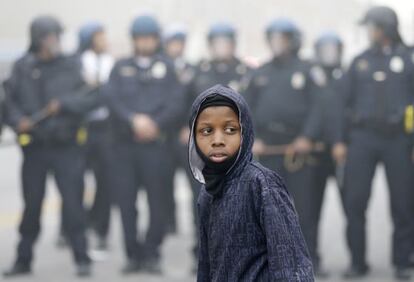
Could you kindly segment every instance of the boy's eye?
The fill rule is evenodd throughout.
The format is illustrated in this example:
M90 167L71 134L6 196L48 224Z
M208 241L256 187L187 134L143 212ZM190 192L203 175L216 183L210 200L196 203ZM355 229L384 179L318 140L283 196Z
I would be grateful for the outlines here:
M226 127L225 130L226 133L231 134L236 133L238 129L234 127Z
M207 135L211 133L212 131L212 129L210 128L202 128L200 131L201 134L203 135Z

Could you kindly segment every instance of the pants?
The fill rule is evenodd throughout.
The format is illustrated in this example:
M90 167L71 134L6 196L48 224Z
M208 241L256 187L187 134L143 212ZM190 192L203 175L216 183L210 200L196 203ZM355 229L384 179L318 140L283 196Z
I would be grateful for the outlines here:
M167 215L164 208L166 189L170 189L167 177L171 166L171 159L166 144L157 142L145 144L124 142L126 143L114 144L112 161L113 165L113 181L114 195L120 210L122 223L126 256L129 259L141 260L144 256L159 256L159 249L164 239L165 233ZM145 188L147 193L150 215L150 221L149 228L147 232L145 242L139 242L137 237L137 209L136 204L138 188L141 184Z
M33 257L33 246L40 232L40 219L43 200L45 192L46 180L48 172L54 173L53 174L62 197L62 202L63 216L65 224L64 228L69 240L73 252L75 263L90 262L89 258L87 254L87 243L85 235L85 212L82 204L83 192L83 168L84 166L81 148L74 145L70 146L40 147L34 145L23 149L22 183L24 203L24 210L19 229L21 237L18 247L18 261L22 263L30 264Z
M347 240L351 255L353 265L360 266L366 266L366 220L365 215L371 191L371 186L377 163L382 162L385 166L386 176L388 181L392 218L394 225L392 259L394 266L403 267L408 264L412 238L412 214L411 210L413 198L412 174L410 156L411 151L409 139L402 133L387 137L373 131L362 129L355 129L351 131L347 162L345 172L344 201L347 219Z
M309 251L312 258L316 257L315 251L317 247L313 245L315 240L311 239L315 236L312 233L314 229L312 218L312 203L310 200L312 196L313 192L314 171L312 166L306 163L300 168L294 171L290 171L285 167L284 156L278 156L264 156L260 157L260 162L265 166L275 171L283 178L294 201L296 210L299 216L299 222L306 242L308 246Z
M311 225L310 236L308 245L310 253L312 254L312 258L314 267L318 267L320 263L320 256L318 252L319 224L321 216L321 211L324 199L325 192L328 178L335 175L335 166L333 161L330 155L330 149L320 154L313 156L313 168L314 172L313 181L313 185L311 197L309 201L311 205Z
M88 128L88 140L84 150L85 163L84 172L89 169L93 172L95 178L96 188L95 198L94 199L92 205L87 211L87 225L92 228L101 238L106 238L109 230L110 214L111 209L110 184L111 171L110 167L111 159L110 150L111 150L108 127L106 124L100 124L92 127ZM66 237L64 230L64 219L62 215L60 231L61 235Z
M92 170L95 178L96 186L96 194L92 205L88 212L89 225L95 230L100 237L106 238L108 233L109 227L111 206L110 195L110 178L112 173L110 169L111 158L110 153L111 149L109 139L107 127L92 127L88 130L89 134L88 143L86 147L86 159L88 167Z

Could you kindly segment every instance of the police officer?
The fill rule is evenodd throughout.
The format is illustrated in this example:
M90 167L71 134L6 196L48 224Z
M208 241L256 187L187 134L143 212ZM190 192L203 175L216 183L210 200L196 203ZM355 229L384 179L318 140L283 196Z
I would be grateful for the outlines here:
M319 128L320 118L316 109L316 87L310 75L310 64L300 59L298 55L301 44L301 34L297 26L290 19L278 18L271 22L266 29L266 37L273 56L271 60L256 70L251 79L246 91L246 98L251 108L257 134L257 138L253 150L263 164L272 169L276 170L285 180L294 200L300 219L301 226L313 260L316 272L318 272L318 264L316 252L314 227L312 221L311 212L313 207L311 199L312 193L313 169L310 154L313 148L312 142L319 134Z
M236 30L231 24L223 22L219 22L212 24L208 32L207 39L211 59L205 59L201 61L197 67L196 73L192 83L192 92L193 96L196 96L205 90L217 84L220 84L228 86L240 92L244 89L244 83L248 73L249 69L246 64L241 61L236 55Z
M181 90L172 65L160 53L160 27L155 18L149 15L141 15L134 20L131 27L131 35L134 46L134 54L130 58L122 59L115 64L105 91L113 117L114 127L113 168L114 181L113 186L116 191L116 196L120 209L123 227L126 254L128 262L122 272L129 273L144 269L156 273L160 273L160 249L165 233L167 215L165 213L165 190L171 188L168 178L171 166L171 155L166 141L170 130L174 127L181 112ZM136 207L137 189L142 184L146 189L150 213L150 222L144 243L137 240L137 211Z
M83 82L78 61L72 57L63 56L61 52L60 37L62 30L61 25L55 18L48 16L41 16L34 19L30 27L31 43L29 51L15 63L11 76L8 81L6 104L6 116L8 124L16 131L23 153L22 180L24 203L24 210L19 228L20 240L17 250L17 260L10 270L5 272L5 276L12 276L30 273L33 256L33 246L40 232L40 214L45 192L46 178L49 172L53 174L62 197L62 206L65 225L65 232L68 236L77 267L77 275L82 276L90 275L90 260L87 254L87 244L85 236L85 212L82 204L83 184L83 162L81 144L84 140L80 130L82 115L89 109L91 100L93 96Z
M176 232L176 226L174 193L174 177L175 173L178 168L184 169L186 172L190 183L193 188L198 189L197 183L192 176L189 170L187 152L186 148L188 140L187 131L187 109L182 114L176 126L178 130L174 132L173 136L169 136L169 141L173 158L173 165L171 169L170 181L172 188L166 191L167 208L167 212L169 219L167 227L167 231L172 233ZM187 30L185 26L181 24L172 24L166 28L163 37L163 49L165 54L173 63L176 74L181 85L184 97L189 97L190 85L195 73L194 67L185 58L185 51L187 39Z
M341 125L337 127L342 135L342 140L335 145L333 149L334 156L337 162L346 162L345 173L344 202L347 219L347 240L351 255L351 266L344 274L344 278L356 278L366 275L369 271L366 256L365 214L371 191L371 185L376 166L380 162L384 163L389 187L392 217L394 225L392 259L395 270L395 278L407 281L411 277L407 270L412 238L412 175L410 158L412 147L412 142L408 135L413 129L404 126L404 117L414 98L414 72L398 30L398 19L396 13L388 7L379 6L369 9L362 22L368 30L368 36L371 46L354 59L345 78L344 100L342 112L347 114L347 124L345 118L341 119Z
M91 207L88 212L88 218L90 227L94 230L97 236L97 249L102 250L107 250L107 237L109 228L111 200L110 199L110 178L111 173L110 166L111 161L110 153L109 110L104 104L101 88L107 81L114 62L113 58L107 53L107 41L105 29L102 23L93 21L87 23L82 26L79 32L79 53L82 65L82 73L85 80L91 87L97 87L99 95L96 106L86 117L85 121L87 125L88 139L86 146L86 157L88 167L92 169L95 178L96 188L95 198Z
M321 260L317 250L318 230L325 189L328 177L338 175L340 185L342 182L342 167L340 166L336 169L331 153L331 144L336 142L334 118L337 116L335 111L341 98L340 92L343 75L343 71L341 62L343 49L343 44L341 38L334 32L325 32L319 35L314 45L315 57L314 62L310 70L310 75L317 88L318 102L317 106L321 117L321 123L320 132L316 140L325 147L323 151L314 154L314 168L315 172L314 179L314 186L311 200L313 209L311 213L313 233L312 239L316 240L309 245L316 247L315 252L315 274L321 278L329 275L321 266Z

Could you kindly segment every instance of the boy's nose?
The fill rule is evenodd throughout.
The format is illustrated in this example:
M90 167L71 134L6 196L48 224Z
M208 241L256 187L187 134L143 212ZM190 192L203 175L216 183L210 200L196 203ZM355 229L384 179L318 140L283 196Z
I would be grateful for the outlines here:
M224 138L223 134L219 133L215 133L213 137L212 145L213 147L217 147L224 146L225 142L224 144Z

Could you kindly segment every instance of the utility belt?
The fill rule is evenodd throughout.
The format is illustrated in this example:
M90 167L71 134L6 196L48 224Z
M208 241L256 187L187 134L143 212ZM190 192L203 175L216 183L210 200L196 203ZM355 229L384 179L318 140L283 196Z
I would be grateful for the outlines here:
M327 152L329 148L324 143L320 142L315 142L310 152L305 154L297 154L291 150L291 144L286 144L272 145L266 144L263 153L258 157L282 157L285 168L290 172L294 172L299 170L306 166L316 166L320 161L320 157Z
M87 141L88 136L86 127L80 127L76 130L68 130L60 134L41 134L40 132L26 133L21 133L17 135L17 141L19 145L23 148L30 146L34 146L45 147L73 145L83 146Z
M363 119L359 120L354 120L350 122L351 128L352 128L368 130L385 136L394 136L400 134L405 134L403 123L402 121L397 122L393 122L381 121L373 119Z
M362 118L357 115L349 115L348 120L349 124L351 128L357 128L370 130L380 134L388 136L392 135L401 134L414 134L414 105L407 105L403 113L383 119L371 118Z
M296 127L292 126L279 122L270 122L264 126L259 126L257 133L258 138L262 139L266 144L280 145L290 143L300 134L300 129Z

